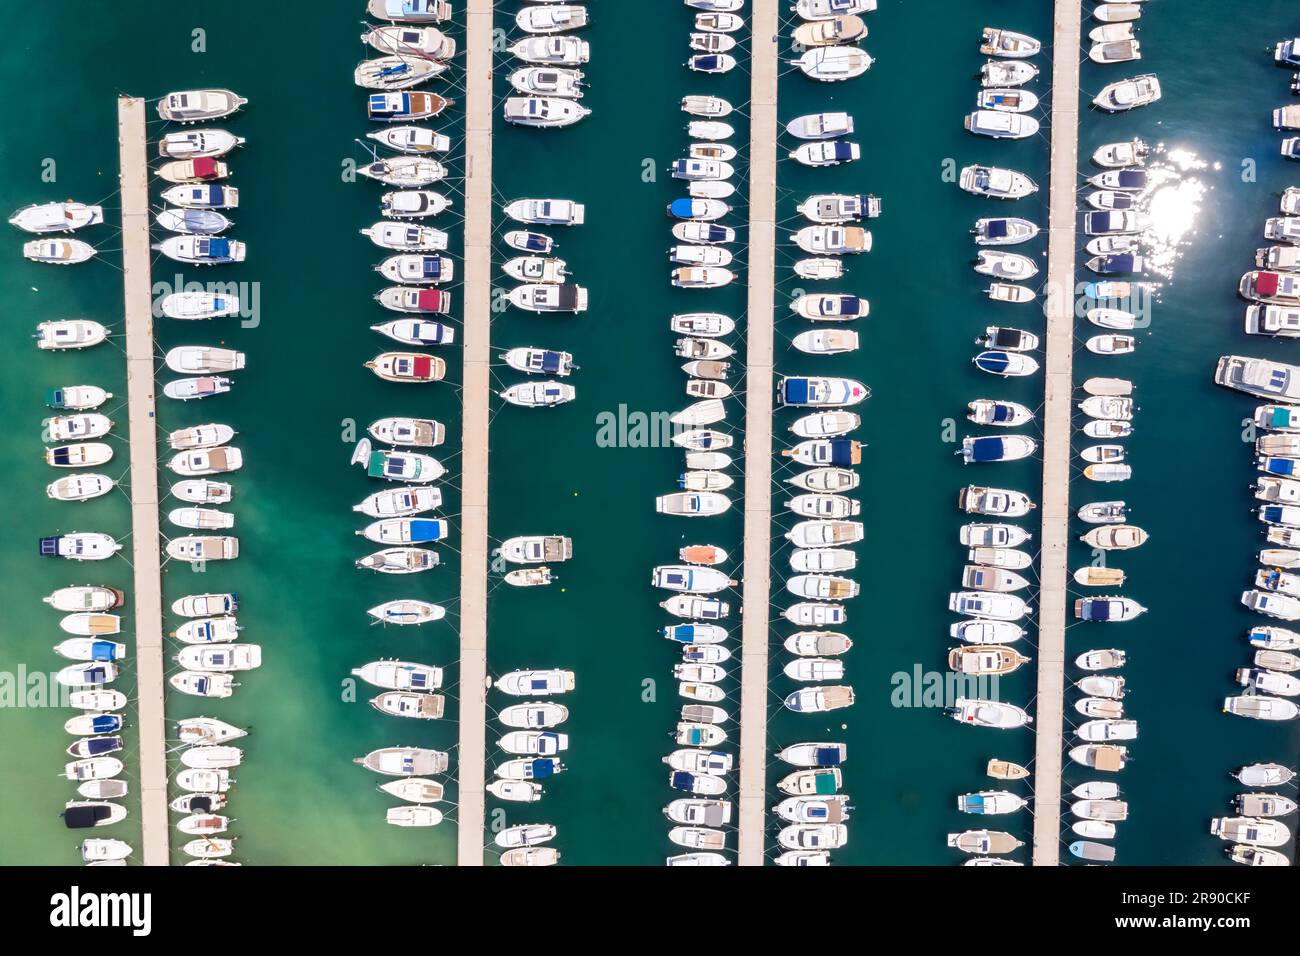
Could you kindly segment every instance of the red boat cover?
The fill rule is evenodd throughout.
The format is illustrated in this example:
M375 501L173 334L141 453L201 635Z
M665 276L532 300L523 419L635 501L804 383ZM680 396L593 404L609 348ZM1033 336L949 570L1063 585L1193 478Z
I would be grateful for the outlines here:
M193 160L193 169L196 178L203 179L208 179L215 178L217 174L217 160L211 157L201 157Z
M441 312L446 307L444 293L435 289L420 289L417 298L417 306L421 311L434 312Z
M431 377L432 371L432 362L430 356L418 355L414 357L413 366L414 377L427 378Z
M1271 272L1258 272L1256 279L1256 293L1266 297L1275 295L1278 290L1278 274Z

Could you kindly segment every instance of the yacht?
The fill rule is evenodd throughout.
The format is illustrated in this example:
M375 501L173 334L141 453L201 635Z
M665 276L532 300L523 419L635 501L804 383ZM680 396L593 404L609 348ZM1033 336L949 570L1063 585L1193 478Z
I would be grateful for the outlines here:
M222 209L237 208L239 199L238 188L215 183L214 184L176 185L162 191L161 198L167 204L187 209Z
M186 124L223 118L237 111L248 102L246 98L239 96L228 89L200 89L168 93L157 102L157 113L161 119Z
M1108 84L1093 98L1094 105L1107 112L1120 112L1148 105L1160 99L1162 90L1158 79L1154 74L1146 74Z
M834 140L819 140L804 143L789 153L789 157L803 165L811 167L824 167L838 165L858 160L861 156L861 146L856 143Z
M176 261L193 265L211 265L244 262L246 254L246 248L243 242L215 236L187 235L179 235L167 238L160 243L154 244L151 248Z
M853 116L845 112L825 112L799 116L787 123L785 128L790 135L803 140L816 140L833 139L840 136L852 134L854 130Z
M790 65L797 66L807 77L825 82L834 82L847 80L861 75L867 71L874 61L871 56L859 48L850 46L819 46L808 49L797 59L788 61Z
M77 264L86 261L96 254L96 249L83 241L72 239L44 239L27 242L22 247L23 255L33 261L61 265Z
M541 128L554 128L570 126L578 122L590 114L591 110L571 99L554 96L520 96L507 98L503 105L503 117L507 122L517 125Z
M551 407L571 401L576 397L576 389L565 382L545 381L520 383L508 387L498 394L509 404L525 407Z
M421 353L399 352L384 352L364 364L364 367L371 369L377 376L388 381L405 383L441 381L445 375L446 363L442 358Z
M962 169L958 183L962 189L973 194L992 198L1009 199L1017 199L1038 192L1038 186L1028 177L1022 173L997 167L979 166L969 166Z
M456 45L455 40L433 27L414 27L395 25L372 28L360 37L363 41L382 54L447 61L455 55Z
M523 67L515 71L508 77L512 87L520 93L537 96L562 97L568 99L580 99L583 95L582 87L584 74L580 70L560 67L534 67Z
M454 340L454 329L450 326L438 322L421 319L398 319L371 326L372 330L382 333L395 341L410 345L440 345L451 344Z
M35 336L37 347L42 350L55 351L89 348L104 342L108 336L108 329L101 323L89 320L72 319L40 322L37 326Z
M401 222L380 222L359 231L379 247L401 252L439 252L446 251L448 244L448 237L446 232L429 227Z
M370 94L367 99L367 113L370 120L377 122L404 123L432 118L441 115L454 101L439 95L425 92L409 92L380 92Z
M575 677L572 671L552 669L550 670L524 670L508 672L495 680L494 685L503 692L515 697L540 696L548 696L565 693L574 689Z
M590 48L587 42L576 37L559 35L528 36L509 47L507 51L525 63L550 66L575 67L587 63L590 58Z
M554 34L582 28L588 24L586 7L575 4L550 4L546 5L527 6L518 11L515 18L517 26L526 33L535 34Z
M1039 122L1034 118L1020 113L994 109L981 109L968 114L964 120L964 128L974 134L994 138L1022 139L1035 135L1039 129Z
M855 43L867 35L867 26L861 17L854 14L836 16L831 19L816 20L799 25L792 31L792 45L797 49L815 47L822 47Z
M1032 718L1024 709L1008 703L959 697L954 700L954 707L946 709L950 716L960 723L971 725L1001 729L1012 729L1024 726L1032 722Z
M104 221L102 206L69 201L29 205L15 212L9 219L10 224L28 233L43 234L60 232L67 233Z

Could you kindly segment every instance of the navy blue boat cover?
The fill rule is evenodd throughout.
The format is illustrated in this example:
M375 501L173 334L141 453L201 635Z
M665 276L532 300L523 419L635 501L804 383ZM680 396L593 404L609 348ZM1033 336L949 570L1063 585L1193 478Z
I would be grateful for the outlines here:
M1009 233L1007 220L1003 219L993 219L988 222L986 226L986 236L989 238L1005 238Z

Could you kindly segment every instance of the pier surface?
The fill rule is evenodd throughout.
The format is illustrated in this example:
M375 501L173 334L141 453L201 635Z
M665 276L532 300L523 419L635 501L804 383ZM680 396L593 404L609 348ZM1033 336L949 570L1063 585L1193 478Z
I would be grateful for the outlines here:
M1034 829L1032 859L1035 866L1059 866L1066 614L1068 601L1069 485L1071 470L1072 373L1076 236L1075 230L1077 174L1081 12L1079 0L1057 0L1055 6L1052 81L1050 195L1046 320L1045 399L1043 418L1043 476L1041 519L1038 672L1034 774Z
M150 234L145 100L119 96L118 112L126 348L127 357L134 597L134 652L137 684L137 730L139 741L139 777L143 863L153 866L169 865L161 590L161 541L159 528Z
M460 631L460 684L458 764L458 834L457 865L483 865L485 802L485 758L488 531L488 443L490 376L491 181L493 92L492 0L467 0L466 43L464 264L463 303L463 391Z
M744 536L738 861L741 866L762 866L764 857L766 789L771 508L776 188L777 84L779 69L778 37L780 30L777 0L752 0L749 201L749 222L744 506Z

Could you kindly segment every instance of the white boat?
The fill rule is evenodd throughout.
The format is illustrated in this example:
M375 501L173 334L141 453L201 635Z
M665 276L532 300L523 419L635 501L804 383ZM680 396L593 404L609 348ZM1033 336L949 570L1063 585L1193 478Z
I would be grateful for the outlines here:
M400 625L419 625L443 619L447 611L442 606L415 599L395 599L370 608L367 613L381 623Z
M406 252L438 252L447 250L448 238L446 232L429 227L401 222L380 222L359 231L369 237L374 244L383 248Z
M239 110L248 100L226 89L200 89L171 92L157 102L157 113L161 119L184 124L223 118Z
M167 543L166 550L168 556L184 561L195 562L234 559L239 555L239 543L237 538L229 536L186 536L172 539Z
M527 63L533 64L570 67L579 66L588 62L590 58L590 48L587 42L576 37L561 35L542 35L527 37L510 46L507 51L517 58Z
M511 73L509 80L512 87L520 93L541 96L561 97L571 99L579 99L583 96L582 87L583 74L581 70L559 67L524 67Z
M434 27L411 27L395 25L372 28L361 36L361 40L383 54L448 61L456 54L456 43L453 39Z
M1022 139L1035 135L1039 129L1039 123L1037 119L1023 114L994 109L981 109L968 114L964 120L964 128L974 134L994 138Z
M90 348L101 343L108 337L108 329L101 323L89 320L75 319L40 322L36 328L36 339L37 347L43 350L60 350Z
M786 130L790 135L803 140L818 140L833 139L840 136L852 134L854 130L853 116L846 112L824 112L804 115L797 117L786 124Z
M522 670L509 672L496 679L494 685L503 692L515 697L536 696L548 696L565 693L572 690L575 685L574 672L558 669L550 670Z
M517 125L540 128L556 128L569 126L578 122L590 114L591 110L571 99L555 96L551 97L537 96L507 97L503 105L503 117L507 122Z
M861 75L867 71L874 61L871 56L859 48L850 46L824 46L807 49L798 59L787 61L792 65L797 66L808 77L825 82L834 82L847 80Z
M172 688L182 693L194 696L222 699L232 697L236 685L231 674L186 671L173 674L169 679L169 683Z
M531 847L548 842L556 837L557 831L555 826L547 824L522 824L504 828L498 832L494 838L494 843L498 846L504 848L516 848Z
M353 80L356 85L365 89L384 91L398 91L412 88L444 73L449 68L446 63L420 57L392 55L386 55L360 62L353 72Z
M1032 721L1032 717L1020 707L1003 702L973 699L958 697L949 712L953 719L964 724L1001 729L1011 729L1024 726Z
M984 27L982 33L979 51L982 55L1018 59L1028 58L1039 54L1042 46L1040 41L1026 34L998 28Z
M847 15L855 15L876 10L878 0L800 0L791 8L802 19L808 21L825 20Z
M1275 820L1247 817L1219 817L1211 820L1210 833L1232 843L1251 846L1276 847L1290 843L1292 835L1290 829L1284 824Z
M246 248L244 242L215 236L193 235L178 235L170 237L150 247L176 261L193 265L212 265L246 261Z
M1005 199L1017 199L1037 192L1038 186L1027 176L1019 172L998 167L978 166L967 166L960 171L959 184L963 190L982 196Z
M1159 81L1155 74L1145 74L1140 76L1119 81L1106 85L1093 99L1093 104L1108 112L1124 111L1148 105L1161 98L1161 89Z
M443 798L445 790L443 784L426 778L416 777L404 777L381 784L378 789L399 799L416 804L439 803Z
M43 239L29 241L23 245L22 250L24 256L32 261L60 265L77 264L88 260L96 254L96 249L83 241L74 239Z
M559 862L561 855L557 849L549 847L528 847L508 850L500 856L499 863L503 866L551 866Z
M247 735L247 731L215 718L200 717L181 720L176 724L176 731L181 741L189 745L214 744L236 739Z
M1282 698L1277 698L1263 695L1225 697L1223 707L1224 712L1260 720L1278 721L1295 719L1300 712L1295 702Z
M41 234L64 232L69 233L81 228L104 222L102 206L85 204L69 200L65 201L30 205L16 211L9 219L10 224L28 233Z
M444 752L424 748L402 747L389 747L375 750L360 758L353 758L355 763L381 775L400 777L421 777L445 772L449 765L448 755Z
M386 811L385 819L388 824L403 827L434 827L443 821L443 813L434 807L415 805L417 806L403 806L390 808Z
M861 156L861 147L857 143L835 140L818 140L804 143L789 153L789 157L803 165L816 168L838 165L858 160Z
M980 71L981 86L995 88L1020 86L1034 79L1039 73L1038 67L1024 61L991 60L983 64Z

